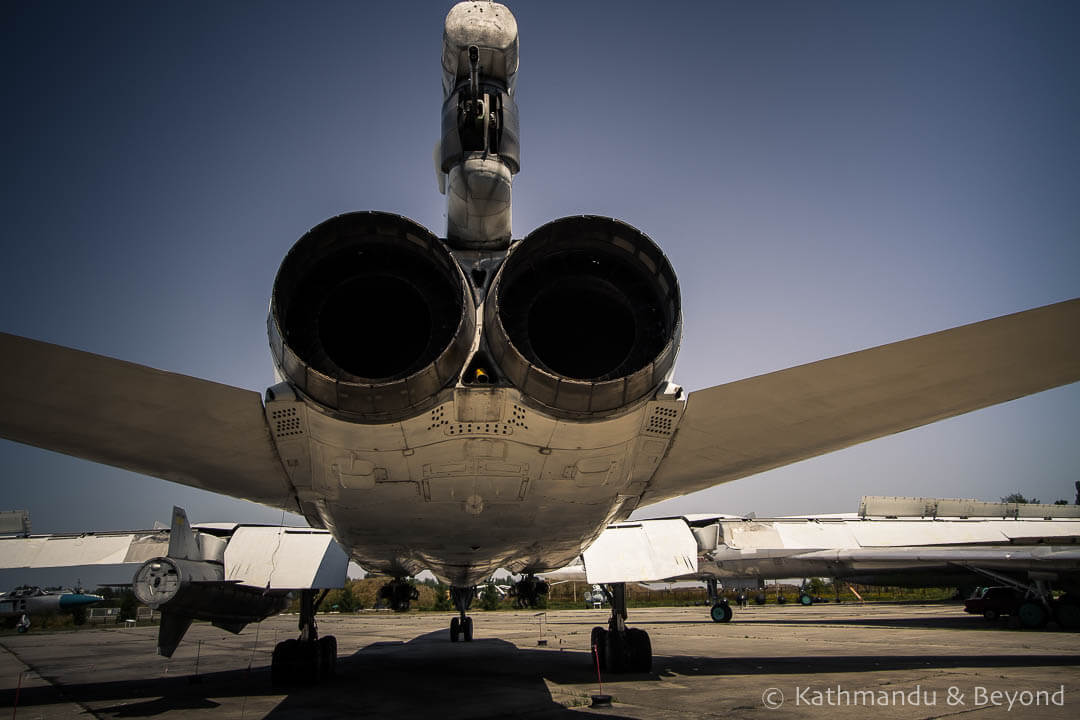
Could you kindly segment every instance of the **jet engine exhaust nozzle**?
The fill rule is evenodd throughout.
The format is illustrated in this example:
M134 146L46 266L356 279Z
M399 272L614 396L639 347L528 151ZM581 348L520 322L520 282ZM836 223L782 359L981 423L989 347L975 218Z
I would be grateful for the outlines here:
M596 216L562 218L541 227L514 246L494 281L485 306L485 331L497 363L521 392L558 412L573 416L607 414L635 403L655 391L671 372L681 337L681 309L676 275L663 253L647 236L624 222Z
M425 228L402 216L379 212L355 212L331 218L306 233L287 254L275 279L268 325L271 348L278 368L295 387L330 411L352 418L376 422L397 420L419 409L460 373L473 338L475 322L468 285L461 269L443 243Z

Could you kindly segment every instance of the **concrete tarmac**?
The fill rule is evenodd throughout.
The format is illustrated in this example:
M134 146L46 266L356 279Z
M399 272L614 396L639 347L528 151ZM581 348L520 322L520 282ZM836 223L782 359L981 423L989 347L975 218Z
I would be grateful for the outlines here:
M630 625L649 631L654 651L653 673L603 677L603 691L616 699L613 709L590 709L589 696L600 691L588 648L591 627L606 624L607 611L473 612L476 638L472 643L450 643L448 630L451 613L365 613L320 616L320 633L336 635L339 647L338 677L325 685L281 692L270 687L269 661L275 642L295 636L295 616L276 617L235 636L203 623L195 624L171 660L156 656L154 626L0 636L0 708L14 708L13 717L44 720L66 718L425 718L774 718L797 717L876 718L933 718L964 714L966 718L1080 718L1080 634L1053 630L1023 631L964 614L958 605L827 604L810 607L772 606L737 609L732 624L709 622L706 608L630 609Z

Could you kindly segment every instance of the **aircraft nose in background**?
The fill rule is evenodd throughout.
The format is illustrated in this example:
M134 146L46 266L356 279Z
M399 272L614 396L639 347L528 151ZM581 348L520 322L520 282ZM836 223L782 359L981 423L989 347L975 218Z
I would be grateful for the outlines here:
M105 599L101 596L92 594L75 593L73 594L65 594L60 597L59 605L61 609L69 609L88 606L102 602Z

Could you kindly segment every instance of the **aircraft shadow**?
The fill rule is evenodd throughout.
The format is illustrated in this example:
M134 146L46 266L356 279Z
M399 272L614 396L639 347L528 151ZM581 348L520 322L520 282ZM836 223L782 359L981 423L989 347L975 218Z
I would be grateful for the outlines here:
M809 676L839 673L855 673L925 669L1080 666L1080 656L1074 655L936 655L902 656L855 655L845 656L817 655L789 656L736 656L717 658L686 656L654 657L653 677L669 676L796 675ZM620 679L632 680L644 677L631 675L606 679L615 687ZM559 676L549 676L553 681L560 682Z
M285 718L302 717L362 717L429 718L435 715L442 719L523 716L531 718L620 718L618 710L606 710L601 714L567 708L587 706L590 698L586 692L553 696L543 678L554 673L581 683L592 681L585 653L543 649L520 649L505 640L480 638L470 643L450 644L445 630L421 635L407 642L376 642L338 660L336 677L317 686L287 689L284 699L268 710L264 709L284 692L271 687L269 666L201 674L195 683L190 676L138 678L20 689L17 709L31 709L61 702L79 703L100 717L143 718L181 709L193 717L205 710L207 718L224 711L233 716L245 705L247 717ZM13 707L15 687L0 688L0 707Z
M471 643L450 644L445 631L424 634L405 642L373 642L349 656L339 657L337 678L318 686L292 689L278 702L282 693L271 688L269 667L202 674L197 684L188 676L127 679L50 687L22 689L18 708L52 705L61 699L90 707L96 716L124 718L154 717L168 711L184 710L186 715L233 713L247 707L246 716L271 718L368 716L406 718L473 718L519 716L534 718L622 717L616 709L593 713L585 709L571 710L566 706L588 706L590 692L595 692L595 675L584 652L518 647L504 640L480 638ZM605 689L617 697L619 684L679 676L819 675L921 669L1079 666L1080 655L988 655L872 656L731 656L727 657L655 656L653 673L604 676ZM13 705L14 687L0 689L0 707ZM554 693L545 680L554 682Z

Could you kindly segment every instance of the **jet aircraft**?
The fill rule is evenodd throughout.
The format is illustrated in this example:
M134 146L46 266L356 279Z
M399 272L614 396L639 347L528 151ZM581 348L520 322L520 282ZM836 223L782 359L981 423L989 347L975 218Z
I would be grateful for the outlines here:
M20 632L25 632L31 628L30 615L59 612L71 612L77 625L86 622L86 609L103 601L103 596L81 592L47 591L37 587L20 587L6 593L0 593L0 617L4 618Z
M763 518L703 514L613 524L584 552L580 562L544 576L548 580L581 580L603 586L624 582L704 580L708 589L713 622L730 622L733 610L718 594L718 584L728 581L828 577L861 583L921 587L989 582L1013 587L1026 596L1018 615L1025 628L1040 628L1053 618L1062 628L1080 628L1080 506L980 502L975 500L867 496L862 499L859 513L797 517ZM804 592L799 601L810 605L813 599ZM1054 590L1065 593L1055 599Z
M511 230L511 184L521 166L516 87L519 48L517 24L509 9L497 3L465 2L452 7L444 23L442 131L435 153L437 184L448 195L445 238L400 215L371 211L342 214L314 226L285 256L271 290L268 336L278 382L261 394L13 335L0 335L0 437L300 513L315 528L327 529L360 565L400 579L426 568L451 585L458 613L450 627L451 639L472 639L472 588L499 567L528 576L568 564L610 524L626 518L635 508L1080 379L1080 299L1063 302L688 393L673 381L682 328L682 300L675 271L656 242L618 219L589 215L557 219L515 240ZM647 633L628 628L621 583L612 584L612 619L593 634L612 670L649 669L652 655ZM305 590L299 642L285 642L274 655L274 670L314 664L322 656L314 623L314 589Z

